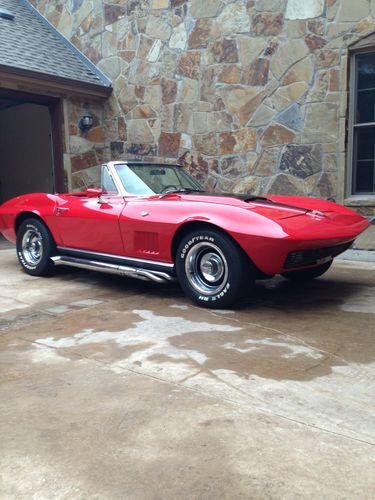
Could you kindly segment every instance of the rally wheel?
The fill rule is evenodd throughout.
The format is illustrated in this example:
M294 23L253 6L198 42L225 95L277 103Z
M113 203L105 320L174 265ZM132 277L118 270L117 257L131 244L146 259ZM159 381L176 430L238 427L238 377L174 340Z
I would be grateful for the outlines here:
M42 276L50 274L54 266L50 258L55 253L56 249L54 241L48 229L43 222L35 218L30 218L23 221L20 225L17 232L17 241L16 243L18 259L24 270L29 274L35 276Z
M203 307L212 308L224 308L232 306L245 290L253 281L250 275L250 267L248 259L240 247L226 234L216 230L202 229L191 232L184 237L178 247L175 264L177 277L181 287L187 296L196 303Z

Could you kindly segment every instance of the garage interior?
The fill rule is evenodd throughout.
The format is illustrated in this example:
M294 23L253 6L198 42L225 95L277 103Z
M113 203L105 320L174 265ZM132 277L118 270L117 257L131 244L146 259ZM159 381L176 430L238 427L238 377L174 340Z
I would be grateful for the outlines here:
M15 196L35 192L46 192L51 193L62 189L63 167L61 148L61 140L59 132L61 125L61 100L55 97L44 96L5 89L0 89L0 205ZM0 248L7 244L1 235L0 240Z
M15 196L38 191L52 193L54 189L54 175L51 132L51 122L48 106L14 99L0 98L0 204Z

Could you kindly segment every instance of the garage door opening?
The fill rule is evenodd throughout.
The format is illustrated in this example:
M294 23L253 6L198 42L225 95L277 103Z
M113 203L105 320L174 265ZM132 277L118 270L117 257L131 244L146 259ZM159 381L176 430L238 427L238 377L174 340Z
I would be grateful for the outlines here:
M52 193L63 189L63 172L61 142L59 135L61 124L59 113L60 106L58 100L49 98L35 97L31 100L16 93L11 93L8 95L0 94L0 204L15 196L35 192L43 192Z
M15 104L8 101L7 106L0 109L0 204L17 195L39 191L54 192L53 168L49 112L46 106L30 103Z

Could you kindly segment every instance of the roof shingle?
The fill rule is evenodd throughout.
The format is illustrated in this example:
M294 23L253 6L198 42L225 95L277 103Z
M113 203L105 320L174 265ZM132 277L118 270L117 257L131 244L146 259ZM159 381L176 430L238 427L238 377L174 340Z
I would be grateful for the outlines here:
M9 11L15 16L14 20L0 18L0 65L18 69L22 69L47 75L52 75L56 77L107 88L111 88L111 81L65 38L25 0L0 0L0 7Z

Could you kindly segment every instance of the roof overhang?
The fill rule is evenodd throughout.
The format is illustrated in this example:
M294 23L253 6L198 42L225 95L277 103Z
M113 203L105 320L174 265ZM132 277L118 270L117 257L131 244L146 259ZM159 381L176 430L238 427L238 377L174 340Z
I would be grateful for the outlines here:
M98 85L42 73L4 65L0 65L0 88L4 88L32 92L40 94L44 92L60 96L66 96L71 95L87 97L106 98L111 95L113 88L109 86Z

